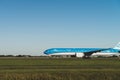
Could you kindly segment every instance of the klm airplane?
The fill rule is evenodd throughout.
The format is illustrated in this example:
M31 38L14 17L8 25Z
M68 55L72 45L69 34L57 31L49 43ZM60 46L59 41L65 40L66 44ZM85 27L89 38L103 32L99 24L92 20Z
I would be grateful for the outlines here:
M44 54L49 55L75 55L77 57L85 58L89 58L91 56L114 56L112 55L120 56L120 42L113 48L54 48L48 49L44 51Z

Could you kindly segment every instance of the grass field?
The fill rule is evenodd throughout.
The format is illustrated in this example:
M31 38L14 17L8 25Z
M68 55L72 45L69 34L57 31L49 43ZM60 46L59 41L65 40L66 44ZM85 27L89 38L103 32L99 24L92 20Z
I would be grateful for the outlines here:
M66 58L62 59L62 58L57 59L43 58L0 58L0 80L120 80L120 59L114 58L95 59L86 59L70 58Z

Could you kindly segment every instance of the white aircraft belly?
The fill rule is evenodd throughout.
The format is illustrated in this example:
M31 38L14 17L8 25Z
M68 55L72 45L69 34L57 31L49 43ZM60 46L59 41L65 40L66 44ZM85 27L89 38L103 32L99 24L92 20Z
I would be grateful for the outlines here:
M52 55L75 55L75 53L52 53L54 54L49 54Z
M112 56L110 55L116 55L116 53L93 53L92 56L97 56L101 55L100 56L108 55Z

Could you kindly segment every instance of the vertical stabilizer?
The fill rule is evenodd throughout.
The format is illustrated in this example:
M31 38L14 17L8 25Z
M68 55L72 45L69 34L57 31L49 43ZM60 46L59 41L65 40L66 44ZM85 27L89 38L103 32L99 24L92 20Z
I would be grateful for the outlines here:
M119 49L120 51L120 42L113 48L115 49Z

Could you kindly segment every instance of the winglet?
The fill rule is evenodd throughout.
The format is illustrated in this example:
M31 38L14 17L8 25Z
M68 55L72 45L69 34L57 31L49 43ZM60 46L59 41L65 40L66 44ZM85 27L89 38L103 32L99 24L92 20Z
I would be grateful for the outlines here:
M119 49L120 51L120 42L113 48L115 49Z

